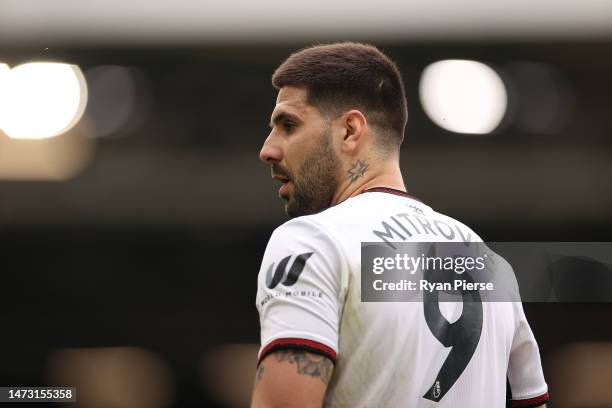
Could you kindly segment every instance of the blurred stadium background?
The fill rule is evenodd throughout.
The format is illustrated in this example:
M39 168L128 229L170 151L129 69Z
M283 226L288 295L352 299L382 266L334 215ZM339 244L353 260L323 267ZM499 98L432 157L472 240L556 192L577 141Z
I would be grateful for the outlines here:
M81 407L242 407L248 403L258 339L258 321L254 301L260 259L271 231L285 219L268 168L257 161L276 93L269 84L272 71L291 51L316 42L355 40L375 43L399 63L407 88L409 119L403 151L403 168L408 190L435 208L469 224L487 241L612 241L612 3L608 1L454 1L308 2L291 4L275 0L256 2L143 1L0 0L0 230L3 334L1 351L0 385L76 385ZM540 346L554 407L612 407L612 303L529 303L524 306Z

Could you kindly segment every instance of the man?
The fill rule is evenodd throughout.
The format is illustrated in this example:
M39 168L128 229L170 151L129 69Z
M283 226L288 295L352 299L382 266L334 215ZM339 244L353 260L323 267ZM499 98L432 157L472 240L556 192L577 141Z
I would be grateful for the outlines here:
M275 230L269 241L258 278L257 304L261 326L261 347L253 397L253 407L455 407L503 407L506 403L506 386L508 380L515 406L543 406L548 397L537 346L519 303L483 303L482 327L472 356L450 382L440 380L441 368L449 352L426 325L422 302L365 303L361 301L360 242L382 241L390 237L406 241L481 241L469 227L437 212L406 193L399 165L399 153L407 118L404 86L396 65L375 47L357 43L341 43L308 48L291 55L275 72L271 82L279 91L271 119L271 131L262 148L259 158L271 166L272 177L282 184L277 194L286 201L285 208L290 220ZM453 228L453 236L445 236L432 228L443 223Z

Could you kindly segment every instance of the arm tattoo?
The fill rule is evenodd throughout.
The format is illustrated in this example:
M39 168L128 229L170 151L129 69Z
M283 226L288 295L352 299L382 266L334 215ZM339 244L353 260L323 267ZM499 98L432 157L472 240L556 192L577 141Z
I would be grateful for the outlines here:
M290 349L286 350L281 350L275 353L278 362L288 361L291 364L296 364L298 374L309 375L314 378L320 378L324 384L328 384L333 370L333 363L328 358L310 353L303 350L297 350Z
M265 369L263 364L260 364L258 368L257 369L257 380L259 381L261 380L264 373L264 369Z
M349 168L348 173L348 177L352 183L358 179L363 176L368 169L369 165L366 161L358 160Z

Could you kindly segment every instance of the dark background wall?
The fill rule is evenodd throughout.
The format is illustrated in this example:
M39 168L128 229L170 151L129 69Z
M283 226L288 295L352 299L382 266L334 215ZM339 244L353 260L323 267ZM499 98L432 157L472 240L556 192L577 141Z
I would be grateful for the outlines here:
M84 120L71 133L85 134L91 149L91 160L76 176L63 182L0 180L0 241L3 275L0 318L5 324L0 351L0 385L45 384L47 359L54 350L68 348L130 346L154 350L170 367L176 379L175 407L213 405L201 378L201 358L209 349L227 343L258 343L258 319L254 303L257 274L268 236L285 219L268 169L257 160L276 95L268 80L273 70L289 52L305 44L271 46L227 47L54 47L48 50L24 46L0 49L0 61L13 65L32 60L58 60L78 64L89 79L93 68L104 65L127 66L136 73L139 117L132 125L105 137L99 137L99 110L107 106L92 92ZM438 210L465 222L488 241L611 241L612 107L612 42L583 40L571 42L425 43L396 43L380 44L398 63L406 80L409 114L402 164L408 190ZM480 136L453 134L434 125L424 113L418 98L419 75L429 63L448 58L472 59L488 63L499 71L511 90L509 114L495 133ZM577 341L612 341L612 303L538 304L524 305L540 345L547 375L552 370L551 359L561 346ZM542 63L562 78L566 108L552 118L560 124L547 131L531 131L519 118L547 115L547 101L517 74L517 63Z

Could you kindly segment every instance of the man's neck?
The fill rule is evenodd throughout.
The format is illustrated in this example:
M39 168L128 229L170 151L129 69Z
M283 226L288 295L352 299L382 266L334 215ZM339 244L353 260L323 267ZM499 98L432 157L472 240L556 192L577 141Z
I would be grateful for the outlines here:
M361 174L349 171L349 174L339 187L333 200L332 205L339 204L347 199L358 195L371 188L378 187L385 187L404 191L406 190L398 164L388 165L381 168L370 171L366 170Z

